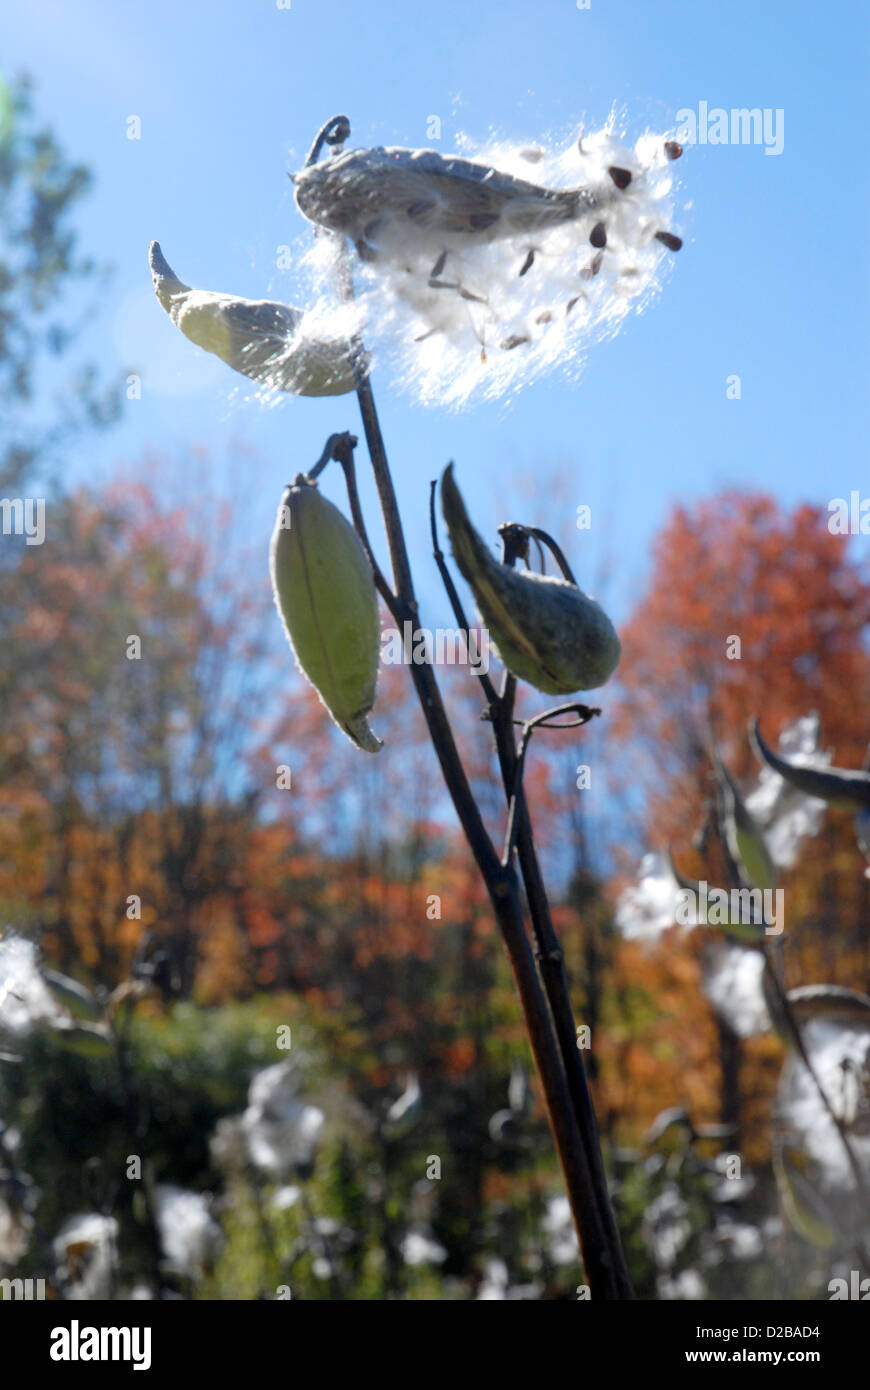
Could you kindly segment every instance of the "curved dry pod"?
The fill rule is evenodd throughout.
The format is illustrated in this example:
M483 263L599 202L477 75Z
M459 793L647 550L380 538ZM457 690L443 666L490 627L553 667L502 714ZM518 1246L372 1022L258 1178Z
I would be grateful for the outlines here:
M282 497L270 546L270 570L275 600L298 665L337 725L361 749L375 754L383 745L369 728L367 718L375 701L380 645L380 628L377 598L371 568L358 536L340 510L321 494L316 484L299 475Z
M102 1020L105 1010L90 991L78 981L58 972L45 968L41 972L44 981L60 1004L77 1018L93 1022Z
M442 476L442 508L457 566L471 588L481 616L501 660L512 674L546 693L564 695L599 687L609 679L618 665L621 649L614 627L601 607L574 584L563 579L516 570L497 561L470 522L450 464Z
M777 880L776 869L762 829L749 811L733 776L713 748L712 759L723 803L725 839L730 855L748 886L765 890L774 890Z
M177 327L196 345L220 357L233 369L272 388L307 396L342 395L356 388L354 352L346 339L324 339L308 329L308 317L303 310L274 301L247 299L214 292L193 289L181 282L166 262L158 242L152 243L148 254L156 296Z
M756 717L750 727L751 741L758 757L786 781L806 795L820 799L833 806L859 812L870 807L870 772L864 770L840 769L835 767L817 768L795 764L777 754L766 744L760 732L759 722Z
M563 190L546 188L498 170L486 163L424 149L374 147L351 150L319 164L310 165L293 176L298 208L309 221L358 240L367 240L380 222L393 217L421 231L489 240L569 222L591 214L617 198L613 186L598 193L586 188Z
M793 1228L816 1248L828 1250L838 1241L838 1225L836 1216L823 1193L819 1167L789 1133L779 1134L774 1129L772 1160L775 1178L785 1212Z

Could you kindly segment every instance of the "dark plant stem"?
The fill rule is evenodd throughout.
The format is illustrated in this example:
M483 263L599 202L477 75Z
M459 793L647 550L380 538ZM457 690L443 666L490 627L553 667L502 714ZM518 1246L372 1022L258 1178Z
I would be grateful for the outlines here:
M120 1023L112 1023L112 1030L119 1076L125 1103L128 1125L135 1152L140 1149L145 1127L141 1098L136 1076L130 1060L129 1033L134 1007L132 999L125 999L120 1006ZM161 1298L167 1287L163 1274L161 1241L151 1187L150 1178L143 1171L141 1192L151 1269L157 1297Z
M551 1125L567 1187L592 1295L611 1300L625 1296L607 1239L583 1141L573 1111L565 1077L524 924L517 875L512 865L503 865L486 830L460 758L432 666L424 663L411 663L410 671L444 779L465 835L485 883L508 953L542 1084ZM416 619L417 608L402 527L370 385L366 380L359 394L362 419L383 513L394 576L395 592L384 596L397 623Z
M516 850L536 940L536 954L553 1018L574 1112L583 1141L597 1205L602 1215L607 1240L623 1299L634 1296L609 1193L597 1121L578 1042L563 951L553 924L548 898L534 841L533 830L522 779L522 767L515 777L517 757L510 706L503 698L492 717L498 752L506 794L515 783Z
M515 844L535 937L537 958L554 1024L576 1121L581 1136L605 1232L623 1298L634 1296L611 1201L602 1154L598 1125L579 1048L564 955L553 924L549 902L537 854L523 782L524 758L532 731L557 714L584 711L577 723L582 723L599 711L572 704L526 721L518 750L514 735L516 679L508 672L500 695L487 673L479 676L488 705L509 812L504 862L508 864ZM438 543L433 484L430 499L430 518L435 558L461 631L468 633L467 617ZM503 560L510 564L526 550L527 538L519 533L526 528L504 527L503 532ZM552 546L556 545L545 532L534 533Z

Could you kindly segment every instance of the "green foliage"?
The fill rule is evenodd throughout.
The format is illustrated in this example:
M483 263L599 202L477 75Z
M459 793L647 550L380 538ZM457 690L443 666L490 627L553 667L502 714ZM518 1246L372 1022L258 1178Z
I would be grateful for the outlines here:
M0 440L0 490L20 486L45 451L55 447L76 428L109 423L118 413L118 392L99 387L93 367L81 364L66 385L63 405L54 422L45 428L47 410L39 368L67 352L75 335L75 317L66 295L72 287L100 279L93 261L78 254L76 233L70 228L70 219L91 180L84 165L70 162L52 132L36 124L29 82L21 78L11 84L0 75L0 414L3 420L3 436ZM39 436L35 414L18 409L27 405L39 405Z

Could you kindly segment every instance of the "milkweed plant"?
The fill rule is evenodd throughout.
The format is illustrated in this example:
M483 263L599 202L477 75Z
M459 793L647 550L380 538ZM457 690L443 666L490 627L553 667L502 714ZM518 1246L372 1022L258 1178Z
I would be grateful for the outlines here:
M377 756L388 733L378 730L379 599L402 631L417 618L416 592L371 383L377 370L424 406L454 409L511 398L552 372L576 381L589 349L658 296L680 249L676 141L663 132L627 144L612 122L557 149L499 141L443 155L432 150L350 147L350 122L340 115L321 127L303 167L291 173L296 205L309 230L302 265L310 292L305 308L189 287L153 241L148 257L157 300L183 334L255 383L261 398L356 395L391 561L388 576L376 560L356 483L356 437L347 431L330 434L320 458L290 481L278 504L268 561L276 607L298 667L337 726L362 754ZM533 740L583 726L603 712L577 698L608 683L621 658L619 638L604 609L582 590L557 542L535 521L501 525L499 559L473 524L461 492L461 469L449 464L421 502L428 509L434 553L455 620L469 643L482 623L504 668L500 678L476 669L484 731L496 754L505 808L501 842L487 831L431 660L407 664L452 804L485 886L510 962L564 1185L542 1215L541 1235L555 1266L582 1256L585 1296L610 1301L634 1297L612 1193L631 1190L617 1153L607 1173L573 1012L568 975L535 844L523 775ZM787 730L775 752L755 724L750 735L761 766L759 783L745 794L712 748L713 822L728 868L728 882L711 888L683 877L668 848L650 852L616 906L616 927L627 938L650 942L675 925L706 933L702 986L713 1008L740 1037L774 1028L787 1043L773 1115L774 1168L786 1214L808 1243L868 1262L870 1226L870 997L818 983L786 989L776 922L777 879L834 804L853 811L859 845L870 859L870 772L835 768L819 746L819 723L809 715ZM352 1235L306 1209L305 1184L316 1164L325 1116L289 1060L257 1072L243 1113L220 1120L211 1140L212 1161L230 1183L254 1175L273 1184L273 1211L302 1214L299 1243L318 1276L333 1283ZM683 1108L661 1114L647 1137L650 1154L667 1142L706 1200L723 1204L702 1230L670 1158L640 1226L661 1297L705 1297L704 1272L726 1247L737 1260L757 1255L765 1234L739 1216L740 1197L752 1184L725 1183L719 1159L699 1157L698 1143L728 1134L697 1129ZM40 1028L85 1056L115 1051L133 1115L137 1098L127 1042L131 1009L160 962L143 955L116 995L102 1000L42 966L32 944L11 934L0 942L0 1022L9 1038ZM170 1275L191 1290L216 1267L224 1237L210 1197L154 1181L143 1188L143 1222L151 1234L156 1288ZM117 1222L102 1213L86 1213L69 1220L53 1241L53 1275L63 1297L110 1297L117 1260ZM521 1065L511 1075L507 1106L489 1122L493 1140L520 1150L532 1092ZM426 1101L414 1074L374 1128L386 1146L417 1123ZM400 1237L405 1264L437 1266L447 1255L422 1217ZM26 1243L35 1219L27 1200L0 1206L3 1258ZM479 1298L535 1297L513 1288L503 1262L487 1264ZM321 495L317 477L334 462L345 474L347 513ZM440 542L439 509L453 561L477 605L471 622ZM517 718L519 685L558 700ZM14 1173L14 1136L3 1134L7 1171Z

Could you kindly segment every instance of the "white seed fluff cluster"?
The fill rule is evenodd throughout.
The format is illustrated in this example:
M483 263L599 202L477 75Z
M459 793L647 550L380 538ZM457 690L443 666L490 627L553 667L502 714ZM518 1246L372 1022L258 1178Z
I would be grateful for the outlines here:
M674 231L674 157L679 148L664 135L645 134L632 146L623 142L612 119L604 129L553 149L495 141L478 148L463 140L456 156L399 149L353 150L297 175L297 202L308 219L346 235L356 248L355 285L365 309L367 343L389 358L394 380L424 403L461 407L471 400L503 398L554 368L576 376L592 343L613 335L629 313L642 311L660 287L664 265L681 243ZM325 237L314 256L323 259Z
M761 770L757 786L746 796L746 806L763 832L770 854L778 868L791 868L796 864L802 840L819 833L826 810L826 803L820 799L808 796L787 782L773 769L765 765ZM819 750L820 719L812 714L798 719L784 730L779 740L779 752L795 765L825 770L832 762L832 753Z
M619 896L615 911L615 924L621 935L627 939L654 942L667 930L674 925L679 885L666 855L655 850L644 855L639 869L637 882L626 887Z
M762 989L764 958L760 951L717 940L707 943L702 966L702 990L717 1014L741 1037L749 1037L768 1031L770 1020Z
M223 1243L223 1232L210 1213L210 1195L189 1191L171 1184L158 1184L155 1190L156 1219L163 1251L168 1267L190 1278L196 1278L216 1260Z
M305 1167L313 1161L325 1119L324 1113L317 1107L302 1100L299 1095L300 1077L295 1067L287 1062L275 1064L256 1073L250 1085L247 1108L241 1118L241 1126L245 1136L249 1159L254 1166L270 1176L282 1178L299 1167Z
M802 1029L803 1039L816 1074L827 1095L833 1109L844 1126L865 1179L870 1179L870 1027L842 1024L819 1018L806 1022ZM838 1133L807 1070L798 1057L790 1053L781 1074L775 1105L775 1125L807 1154L814 1165L819 1188L830 1199L838 1196L855 1203L855 1179Z
M27 1034L40 1025L55 1025L62 1014L39 972L37 947L29 940L12 934L0 939L0 1030L21 1035Z

